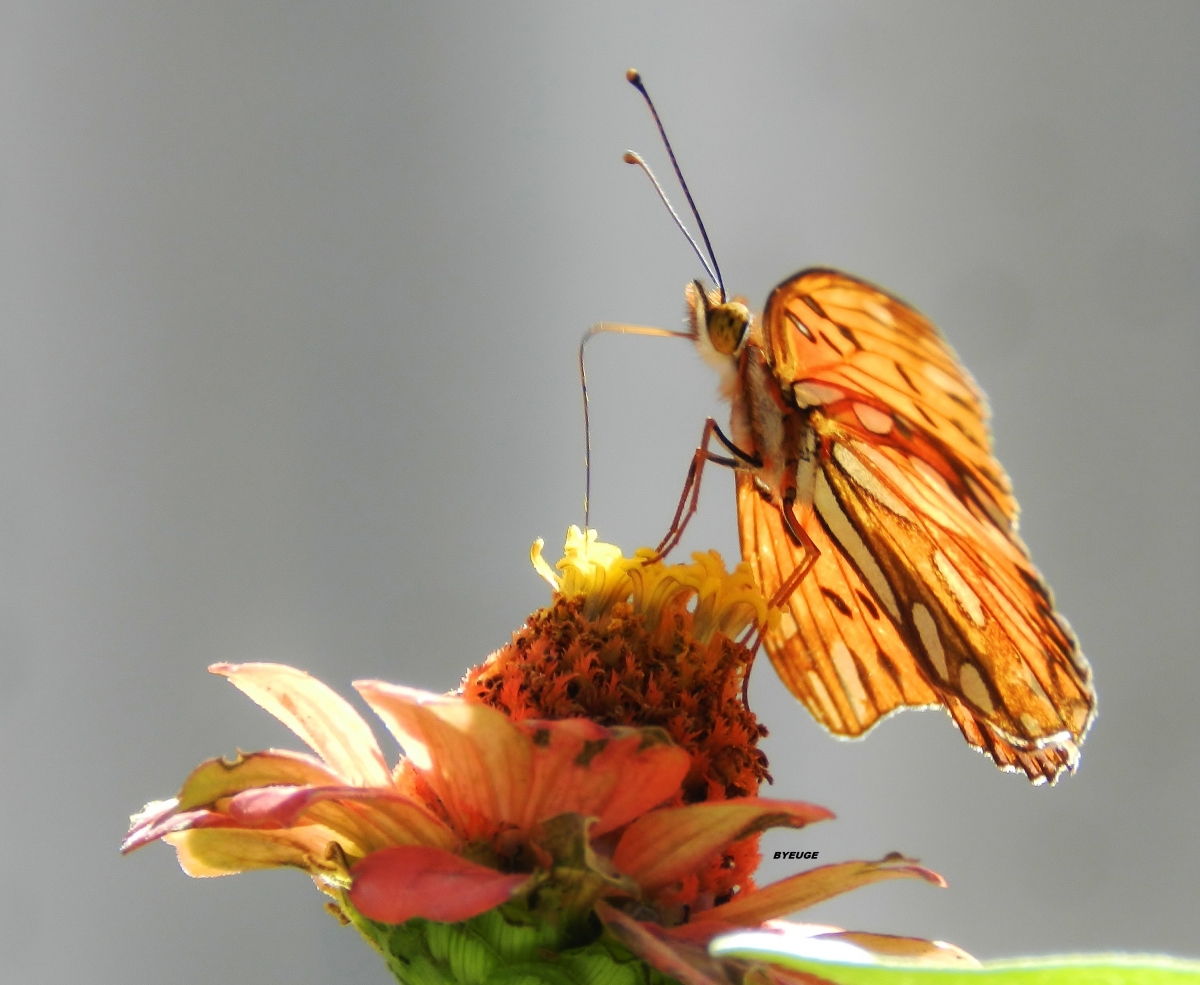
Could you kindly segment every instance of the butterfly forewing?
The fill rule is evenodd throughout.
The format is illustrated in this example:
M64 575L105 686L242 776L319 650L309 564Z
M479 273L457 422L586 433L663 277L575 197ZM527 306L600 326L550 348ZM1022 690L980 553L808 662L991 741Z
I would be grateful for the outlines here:
M864 397L889 411L893 428L917 430L949 452L980 489L990 511L1014 525L1018 510L1006 475L991 454L987 401L932 323L904 303L873 286L834 270L808 270L779 285L769 296L762 320L770 357L781 381L831 385Z
M1095 712L1090 669L1016 533L1017 507L1004 472L991 454L985 399L931 323L906 305L870 285L832 271L815 269L796 276L772 291L762 321L763 340L776 377L795 402L785 413L815 432L813 480L801 496L799 520L822 554L783 606L782 620L764 636L767 652L783 680L823 725L836 734L860 735L888 713L903 707L945 706L970 742L1008 769L1021 769L1036 781L1051 780L1078 760L1078 746ZM741 544L765 594L774 596L804 558L804 550L788 536L781 512L748 473L737 481Z

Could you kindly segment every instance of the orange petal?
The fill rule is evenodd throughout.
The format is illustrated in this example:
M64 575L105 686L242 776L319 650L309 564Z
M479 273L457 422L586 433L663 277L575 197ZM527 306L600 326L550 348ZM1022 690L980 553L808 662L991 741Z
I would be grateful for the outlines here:
M270 750L248 754L240 753L234 761L218 758L206 761L194 770L185 781L178 798L180 812L211 804L221 797L229 796L248 789L276 785L305 786L327 786L340 784L343 779L314 757L301 753L282 750Z
M633 822L621 838L613 855L613 862L620 871L633 877L647 893L663 888L692 871L718 850L735 841L770 827L799 827L834 816L826 809L806 803L778 801L761 798L738 798L654 811Z
M715 921L738 926L751 926L804 909L838 895L871 883L898 878L915 878L945 888L946 884L941 876L899 855L890 855L878 861L852 861L820 867L803 872L751 892L739 894L730 902L694 915L693 922Z
M265 663L215 664L209 668L210 672L224 676L253 700L276 717L306 742L343 781L351 785L391 787L391 776L375 738L369 727L352 706L327 686L304 672L285 665Z
M351 868L353 883L349 895L350 901L359 912L370 919L389 924L399 924L415 917L450 923L466 920L506 902L530 878L528 874L504 874L435 848L406 846L389 848L369 855Z
M404 748L405 754L437 794L460 832L468 837L488 836L499 824L518 824L523 818L531 783L532 747L529 738L497 710L460 699L376 681L358 681L354 686Z
M195 877L222 876L250 870L281 867L294 867L316 874L329 868L324 861L329 844L337 839L335 833L318 824L285 830L251 830L236 828L199 828L166 835L164 840L176 848L179 863L186 873Z
M620 827L672 796L690 769L690 756L659 729L605 728L587 719L571 719L553 722L525 721L516 725L532 741L532 785L525 798L525 808L518 825L526 831L539 822L567 812L598 818L590 833L594 838Z

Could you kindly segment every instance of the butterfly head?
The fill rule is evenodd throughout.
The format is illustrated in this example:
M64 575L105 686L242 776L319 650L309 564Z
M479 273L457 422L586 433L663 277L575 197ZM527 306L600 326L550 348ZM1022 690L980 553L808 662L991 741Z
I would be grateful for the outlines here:
M736 365L737 358L749 334L751 319L750 310L739 300L721 301L719 293L707 293L699 282L693 281L686 289L690 325L697 348L703 358L723 375L732 370Z

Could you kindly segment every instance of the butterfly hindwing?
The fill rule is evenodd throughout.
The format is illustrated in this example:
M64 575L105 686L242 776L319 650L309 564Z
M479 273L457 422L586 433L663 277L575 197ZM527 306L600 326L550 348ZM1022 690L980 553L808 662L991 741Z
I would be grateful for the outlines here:
M824 726L835 734L857 736L867 732L880 718L901 707L931 707L940 704L937 694L920 674L912 672L909 647L863 577L820 523L804 524L822 554L794 592L783 602L781 620L765 638L767 652L782 680ZM805 555L788 537L780 511L759 493L750 475L743 473L737 479L738 510L743 557L748 558L763 593L771 598L778 591Z
M874 445L845 434L835 423L817 421L825 450L814 499L816 519L829 528L848 525L858 533L887 582L888 602L911 655L912 667L936 690L972 744L990 753L1001 766L1019 766L1031 775L1053 779L1062 767L1073 767L1093 709L1089 675L1070 630L1053 609L1051 595L1024 553L999 537L990 520L976 516L958 498L938 471L897 447Z

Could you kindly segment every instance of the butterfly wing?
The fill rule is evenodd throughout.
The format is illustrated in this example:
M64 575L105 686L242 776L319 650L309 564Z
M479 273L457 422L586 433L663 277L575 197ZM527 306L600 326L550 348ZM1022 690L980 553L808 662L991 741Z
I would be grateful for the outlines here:
M907 306L869 285L829 270L799 274L772 292L761 323L774 369L815 435L815 480L800 522L822 552L814 567L788 599L780 623L764 637L767 652L786 684L834 734L861 735L887 713L905 707L945 706L971 744L1008 770L1021 769L1037 783L1073 767L1096 706L1089 667L1015 531L1017 508L1001 466L991 456L984 398L931 323ZM752 476L742 475L737 486L742 549L768 597L778 591L804 555L788 536L778 509L759 494Z
M1015 532L1018 509L1008 479L999 463L992 457L986 398L931 322L909 306L872 285L831 269L808 269L774 288L764 309L763 324L770 361L783 384L799 384L798 401L822 396L822 387L833 387L869 398L867 404L884 408L900 430L915 429L946 450L972 486L972 493L997 523Z

